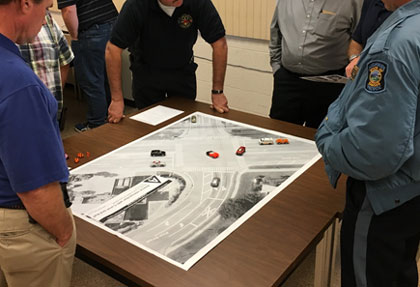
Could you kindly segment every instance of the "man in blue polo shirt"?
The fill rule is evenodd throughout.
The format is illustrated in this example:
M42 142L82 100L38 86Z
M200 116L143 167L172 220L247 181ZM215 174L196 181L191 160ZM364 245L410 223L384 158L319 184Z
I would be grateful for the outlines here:
M0 0L0 159L0 268L9 286L68 286L70 282L72 266L76 243L73 218L70 211L66 207L69 203L65 198L59 183L68 181L68 172L57 120L57 102L50 92L23 60L16 45L32 41L41 29L47 9L52 6L52 0Z
M350 78L354 67L357 63L360 57L360 53L365 45L368 39L376 30L387 18L392 12L385 9L383 2L380 0L365 0L362 7L362 11L360 19L355 31L352 36L349 46L348 51L349 63L346 68L346 76Z
M116 124L123 116L124 103L121 86L121 54L123 49L130 47L132 59L131 68L133 79L133 97L138 108L143 108L162 100L167 96L179 96L192 99L196 99L196 80L195 71L198 65L194 62L193 49L199 30L203 39L210 44L213 50L213 82L211 91L212 107L220 113L229 111L226 98L223 89L227 59L227 48L224 26L215 8L210 0L146 0L142 1L128 0L124 4L114 28L111 38L107 45L106 56L107 69L111 90L112 100L108 112L108 121Z

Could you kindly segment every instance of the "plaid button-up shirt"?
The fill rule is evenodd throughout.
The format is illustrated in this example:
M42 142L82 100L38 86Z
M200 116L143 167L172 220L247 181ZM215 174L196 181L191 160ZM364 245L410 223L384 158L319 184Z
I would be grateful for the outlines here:
M22 56L31 68L48 88L57 100L58 104L58 119L60 119L61 113L63 106L63 88L61 82L61 78L60 67L70 64L74 57L73 53L63 33L56 22L53 19L49 12L45 14L46 24L42 26L41 30L32 43L28 44L19 45Z

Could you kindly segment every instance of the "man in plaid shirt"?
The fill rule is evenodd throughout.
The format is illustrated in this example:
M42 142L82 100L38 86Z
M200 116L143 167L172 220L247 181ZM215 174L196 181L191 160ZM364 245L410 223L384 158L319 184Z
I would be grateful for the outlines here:
M48 88L57 100L58 104L57 118L60 123L60 128L63 120L62 116L63 106L63 88L65 84L70 65L74 57L73 53L63 33L53 18L50 13L46 13L45 19L46 23L42 27L40 32L32 43L24 44L19 46L22 56L31 68Z

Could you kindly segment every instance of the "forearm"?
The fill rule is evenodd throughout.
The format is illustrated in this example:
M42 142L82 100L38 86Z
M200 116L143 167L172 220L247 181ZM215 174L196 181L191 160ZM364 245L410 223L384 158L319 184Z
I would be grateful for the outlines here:
M362 52L363 48L362 45L352 39L350 42L347 54L348 56L349 57L350 57L354 55L358 55Z
M271 22L270 29L270 37L269 48L270 60L270 64L272 68L274 74L281 66L282 45L281 47L282 40L282 36L278 22L277 7L276 8Z
M45 229L50 233L57 238L57 241L66 241L71 237L73 230L73 226L71 217L64 204L61 187L57 181L46 185L34 190L17 194L23 203L31 217Z
M121 76L122 66L122 62L121 57L122 53L122 49L109 42L108 41L106 49L105 54L107 73L112 99L112 101L123 101L122 86Z
M223 90L226 71L227 61L227 55L228 49L226 40L225 36L212 44L213 50L213 56L212 54L213 62L213 84L212 89L217 90Z
M66 83L70 66L68 63L67 65L61 66L60 67L61 83L64 90L64 87Z
M66 7L61 10L63 19L70 35L73 40L77 40L78 38L78 28L79 24L77 14L77 10L76 5L72 5Z

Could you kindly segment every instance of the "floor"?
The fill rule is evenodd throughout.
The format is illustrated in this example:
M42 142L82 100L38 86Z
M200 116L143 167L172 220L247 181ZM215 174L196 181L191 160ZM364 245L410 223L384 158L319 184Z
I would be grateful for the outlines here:
M121 287L127 286L86 263L76 257L73 267L73 275L71 285L71 287L95 287L99 286L104 287ZM73 135L76 133L73 128L75 124L85 121L85 116L87 108L86 102L82 99L78 99L75 95L74 90L72 86L67 86L65 90L64 103L67 109L65 128L62 132L62 139ZM293 272L281 287L314 287L314 282L315 251L312 251L304 260L300 266ZM340 287L340 268L339 263L340 261L339 254L337 254L336 263L335 274L332 275L331 287ZM129 113L135 111L133 107L126 107L125 113ZM418 266L420 271L420 260Z

